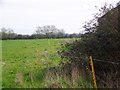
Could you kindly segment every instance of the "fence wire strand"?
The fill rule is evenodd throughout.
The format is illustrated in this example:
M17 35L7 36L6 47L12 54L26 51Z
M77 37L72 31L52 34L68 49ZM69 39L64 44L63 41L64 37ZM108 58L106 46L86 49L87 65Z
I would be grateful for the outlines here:
M93 59L93 61L105 62L107 63L116 64L120 64L120 63L116 62L106 61L97 59Z

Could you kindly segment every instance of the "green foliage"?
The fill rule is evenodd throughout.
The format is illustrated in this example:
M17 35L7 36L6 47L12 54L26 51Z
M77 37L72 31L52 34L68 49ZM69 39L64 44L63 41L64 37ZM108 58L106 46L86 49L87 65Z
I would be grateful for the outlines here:
M81 39L73 42L72 44L67 44L63 46L65 46L61 51L61 57L66 58L73 62L83 61L82 62L83 64L87 64L87 61L84 60L85 57L89 57L91 55L93 56L95 69L97 75L101 74L101 72L105 73L107 75L108 73L115 72L113 76L111 73L111 76L112 78L114 75L116 81L119 79L116 77L120 76L120 68L119 64L118 65L114 64L106 63L103 61L116 62L114 63L120 63L120 38L119 23L120 18L119 14L120 6L119 4L118 6L112 9L106 11L106 6L103 7L103 10L105 10L105 15L101 16L103 17L96 18L97 23L93 22L91 26L91 23L87 23L84 27L87 32L88 33L85 33ZM96 60L94 59L102 60L103 62L94 61ZM113 79L111 78L111 81L113 81ZM94 21L94 18L93 20L90 21ZM87 58L86 58L87 60L89 59ZM117 81L116 84L118 84ZM105 82L108 83L110 82ZM113 85L112 87L114 87ZM115 74L116 73L118 74Z
M119 49L120 43L120 34L119 29L120 27L118 27L119 25L119 8L120 6L117 7L109 10L106 10L109 12L104 11L106 12L104 16L97 18L96 18L98 22L97 23L99 24L97 24L94 22L94 25L90 23L89 23L86 25L84 27L87 32L88 33L84 34L83 38L81 40L73 42L72 44L68 44L64 45L66 47L64 47L62 52L64 53L61 53L65 55L62 55L67 57L67 55L72 59L77 57L78 58L82 56L80 55L85 55L90 56L91 54L94 58L98 59L115 61L119 61L120 47ZM108 8L107 9L105 5L103 8L103 10L109 9ZM93 20L95 19L91 20L92 21L95 21Z

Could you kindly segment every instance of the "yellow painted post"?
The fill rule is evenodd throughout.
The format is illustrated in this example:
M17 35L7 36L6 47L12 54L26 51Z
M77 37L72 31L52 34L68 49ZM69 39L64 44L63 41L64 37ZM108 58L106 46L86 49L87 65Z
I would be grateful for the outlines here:
M38 49L36 47L36 63L34 64L38 65Z
M98 89L97 88L96 80L94 68L92 57L92 56L90 56L90 63L92 71L92 75L94 84L94 88Z

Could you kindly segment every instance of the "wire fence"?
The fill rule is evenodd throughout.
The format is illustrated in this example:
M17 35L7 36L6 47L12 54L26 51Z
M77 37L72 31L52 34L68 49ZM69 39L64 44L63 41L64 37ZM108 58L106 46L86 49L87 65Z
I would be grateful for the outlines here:
M109 61L107 60L94 59L92 60L96 62L94 63L95 67L95 75L97 79L97 82L99 86L97 87L109 87L114 88L112 87L117 88L119 87L120 89L120 72L118 71L120 71L119 67L120 69L119 64L120 64L118 59L118 62ZM100 63L101 62L103 63Z
M114 64L120 64L120 63L116 62L106 61L105 60L93 59L93 61L104 62Z

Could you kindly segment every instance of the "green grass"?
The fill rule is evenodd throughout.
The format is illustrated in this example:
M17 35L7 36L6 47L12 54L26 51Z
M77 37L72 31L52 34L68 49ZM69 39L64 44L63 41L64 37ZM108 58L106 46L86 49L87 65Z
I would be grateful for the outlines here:
M0 41L2 48L0 48L2 52L2 58L0 58L2 60L0 63L2 67L2 87L5 88L42 88L47 87L46 80L46 72L48 72L48 68L49 69L53 67L59 67L59 65L61 61L61 59L57 52L60 48L61 47L61 43L64 43L75 40L74 38L72 39L43 39L25 40L8 40ZM64 78L57 76L57 81L49 82L48 84L54 83L59 85L59 83L65 88L73 88L86 87L86 81L81 76L79 84L74 86L68 81L64 80ZM36 49L38 49L38 65L35 64L36 60ZM89 84L88 87L92 87L90 82ZM81 85L82 83L82 86L78 86ZM52 78L55 76L51 77Z
M44 75L47 68L56 66L58 65L60 61L60 57L58 56L57 51L58 50L60 46L60 42L64 41L62 40L64 39L40 39L36 40L10 40L2 41L2 60L4 64L2 72L2 86L6 88L9 87L9 88L18 87L28 87L26 88L35 87L44 87L44 80L43 80L45 75ZM22 78L24 79L20 81L24 83L21 85L20 85L16 83L17 73L20 73L20 76L18 74L18 77L24 77ZM35 65L36 55L36 47L38 50L38 66Z
M2 41L2 64L3 62L2 71L2 87L5 88L16 88L20 87L27 88L31 88L38 87L43 88L45 85L44 80L45 76L45 72L46 72L48 68L56 66L58 66L60 62L60 58L57 53L57 51L60 47L60 43L66 39L37 39L35 40L8 40ZM38 50L38 65L39 66L35 65L36 57L36 47Z

